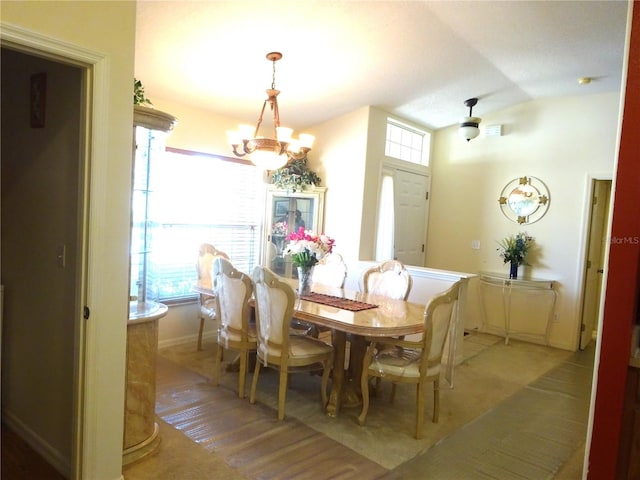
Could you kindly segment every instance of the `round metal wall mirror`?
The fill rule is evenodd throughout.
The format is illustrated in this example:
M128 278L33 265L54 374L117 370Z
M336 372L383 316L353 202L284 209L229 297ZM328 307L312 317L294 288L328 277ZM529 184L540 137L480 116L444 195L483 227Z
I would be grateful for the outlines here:
M517 178L509 182L503 189L500 198L498 199L502 212L508 219L521 224L528 224L536 222L545 215L548 209L550 200L549 192L545 184L539 178L526 176Z

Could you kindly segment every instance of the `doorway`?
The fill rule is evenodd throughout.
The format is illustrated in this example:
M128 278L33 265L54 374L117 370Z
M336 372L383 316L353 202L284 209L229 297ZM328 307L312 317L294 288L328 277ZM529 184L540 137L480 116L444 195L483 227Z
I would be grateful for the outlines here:
M591 202L585 263L585 278L583 288L583 297L580 339L579 346L580 350L584 350L596 336L600 307L601 294L603 286L604 266L607 237L607 228L609 215L611 190L612 181L607 179L593 179L591 186Z
M4 288L1 388L3 421L50 464L67 478L78 478L79 462L81 392L83 338L81 281L84 255L83 236L84 198L83 111L85 87L84 69L4 47L1 56L1 97L2 102L0 199L1 222L1 277Z
M427 221L430 183L430 179L428 175L387 165L382 170L379 200L377 233L376 237L376 261L383 261L393 258L407 265L424 266Z

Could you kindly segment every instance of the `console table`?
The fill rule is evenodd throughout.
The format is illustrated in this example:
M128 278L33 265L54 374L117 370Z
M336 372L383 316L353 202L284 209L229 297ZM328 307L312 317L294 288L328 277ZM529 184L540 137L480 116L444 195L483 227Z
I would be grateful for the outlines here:
M485 331L504 334L505 338L505 345L509 343L510 336L538 343L548 344L551 324L553 320L557 295L553 280L527 278L523 279L511 279L506 275L498 273L480 272L480 297L481 301L483 326Z

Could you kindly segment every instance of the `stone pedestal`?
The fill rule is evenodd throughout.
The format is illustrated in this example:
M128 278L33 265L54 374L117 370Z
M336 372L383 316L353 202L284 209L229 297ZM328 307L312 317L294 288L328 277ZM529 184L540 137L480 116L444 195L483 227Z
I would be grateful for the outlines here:
M158 321L167 314L168 309L165 305L151 302L142 303L132 302L130 312L127 330L127 360L125 411L123 465L128 464L152 452L159 445L158 426L155 420L156 371L156 360L158 341Z

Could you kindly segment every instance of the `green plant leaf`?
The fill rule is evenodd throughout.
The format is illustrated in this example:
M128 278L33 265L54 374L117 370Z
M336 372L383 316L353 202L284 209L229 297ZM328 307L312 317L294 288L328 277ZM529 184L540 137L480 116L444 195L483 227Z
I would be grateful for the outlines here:
M141 81L135 78L134 79L134 87L133 104L136 105L145 105L143 104L153 105L151 101L146 97L144 92L144 88Z
M277 170L272 173L271 182L279 188L285 189L292 192L302 191L313 186L320 186L321 178L314 172L307 167L306 160L293 160L284 167Z

